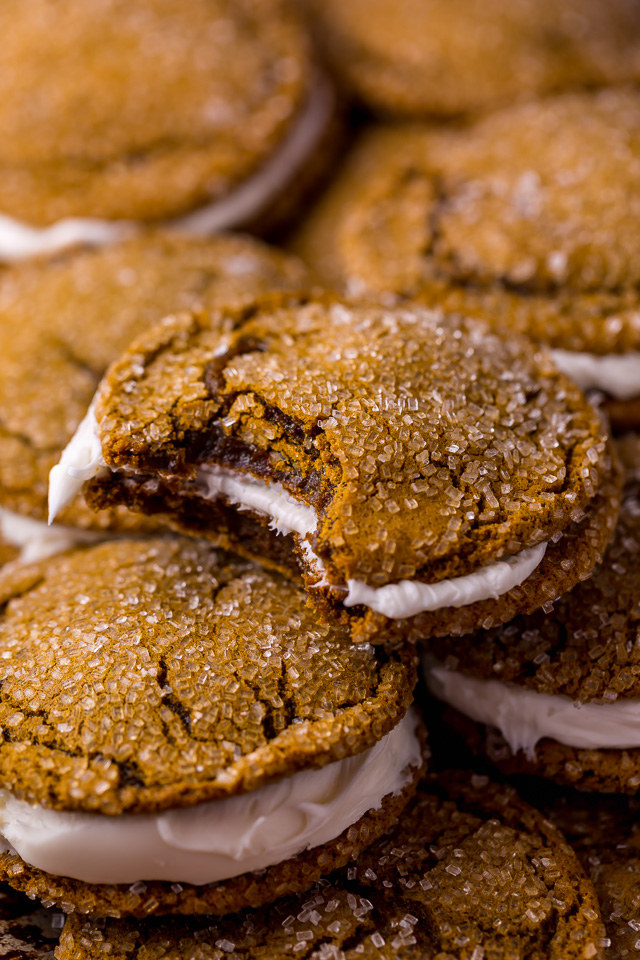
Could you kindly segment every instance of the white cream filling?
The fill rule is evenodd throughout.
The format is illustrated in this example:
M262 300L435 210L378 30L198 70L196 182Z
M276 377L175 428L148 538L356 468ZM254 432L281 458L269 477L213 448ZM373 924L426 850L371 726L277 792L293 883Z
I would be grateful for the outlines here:
M582 390L597 389L617 399L624 400L640 395L640 352L631 352L624 354L594 355L589 353L556 349L552 351L554 361L560 370L576 382Z
M37 561L82 544L96 543L107 538L109 534L93 531L87 531L60 525L50 525L2 508L0 508L0 534L6 542L20 549L19 562L26 563Z
M390 733L368 750L321 768L299 772L249 793L157 814L131 814L111 817L92 813L64 813L25 803L5 791L0 791L0 829L6 848L16 852L26 862L53 875L70 877L89 883L132 883L149 879L201 885L227 879L287 860L304 850L332 841L371 809L379 809L384 797L402 792L421 763L421 748L416 732L418 714L411 710Z
M281 145L259 170L222 199L214 201L188 214L165 222L164 228L195 236L205 236L248 223L266 209L271 200L284 191L319 143L334 109L334 94L329 82L318 76L304 108ZM80 244L99 246L117 242L133 234L139 226L130 221L112 221L96 218L69 218L43 228L33 226L5 215L0 215L0 260L11 262L41 255L51 254L68 247Z
M514 753L522 750L531 759L535 759L535 745L544 738L549 738L568 746L581 749L620 749L640 747L640 699L623 699L607 704L593 703L579 704L565 696L543 694L496 680L475 679L449 669L427 655L423 661L426 683L432 694L475 721L498 729Z
M448 607L459 607L487 599L496 599L526 580L542 561L547 546L545 542L526 549L511 557L489 564L470 574L430 584L406 580L376 588L354 579L347 580L347 593L342 603L348 607L361 604L392 619L399 619ZM316 530L318 519L314 509L299 502L277 482L269 483L216 466L200 468L197 481L209 499L223 497L241 509L250 509L270 517L272 529L281 534L296 534L305 558L322 583L326 583L324 566L306 538ZM104 473L107 469L101 450L95 415L91 406L86 416L50 474L49 503L50 520L75 497L86 480Z
M93 218L72 218L61 220L48 227L35 227L0 213L0 261L15 262L32 257L49 255L71 246L82 244L93 246L101 246L117 242L131 235L135 229L132 224L124 221L110 221Z

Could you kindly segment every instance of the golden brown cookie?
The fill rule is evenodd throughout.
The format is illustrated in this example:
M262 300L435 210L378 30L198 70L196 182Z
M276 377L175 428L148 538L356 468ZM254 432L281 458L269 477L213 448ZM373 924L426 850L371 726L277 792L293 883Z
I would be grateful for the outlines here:
M301 232L295 245L325 283L355 295L391 294L488 320L493 326L523 333L554 348L557 363L584 388L597 390L609 398L616 423L625 428L638 423L640 389L639 232L635 198L640 194L640 154L634 133L640 122L640 93L636 90L567 95L500 111L464 130L439 130L425 126L375 129L366 135Z
M329 870L346 862L389 827L411 795L422 767L422 732L417 715L408 712L415 678L414 657L367 645L354 646L340 627L318 624L300 589L278 575L218 551L204 541L155 539L112 541L0 573L0 596L5 605L0 625L0 786L4 851L0 856L0 876L30 896L93 915L146 915L158 912L223 913L266 902L291 890L302 891Z
M92 513L80 499L61 515L54 531L42 527L47 515L46 501L49 471L80 421L107 366L133 338L172 309L242 303L257 293L275 289L296 289L304 283L306 273L298 261L247 237L224 236L202 240L155 233L100 250L67 253L49 261L5 269L0 286L0 531L10 552L22 551L27 559L60 548L79 536L77 529L101 531L121 529L138 530L150 524L121 510Z
M550 0L370 0L302 0L323 43L323 51L346 86L374 111L393 116L455 116L493 108L511 100L526 99L577 86L603 86L640 79L640 16L634 0L569 0L560 6Z
M640 951L640 837L638 829L638 803L636 799L608 796L592 796L573 790L546 796L541 791L531 790L531 784L527 784L532 798L547 818L561 831L577 854L593 884L599 901L606 930L605 953L607 960L634 960Z
M399 640L473 629L475 624L504 622L521 609L533 610L586 576L608 540L618 507L607 438L598 415L576 387L556 370L548 355L520 337L504 340L478 322L417 307L402 309L292 299L251 308L174 316L139 338L111 368L99 389L96 402L52 474L51 499L54 509L68 501L86 478L85 492L93 506L126 504L233 547L299 579L331 618L340 616L356 641L383 635ZM571 529L580 537L577 551L561 536Z
M0 54L0 127L4 130L0 156L0 247L12 259L12 237L19 256L76 241L102 242L121 232L123 222L180 220L178 224L201 233L247 224L294 184L317 149L333 114L333 96L315 67L305 29L287 0L132 0L97 0L89 6L80 0L9 0L0 10L0 31L6 39Z
M466 774L445 774L437 781L427 780L392 832L359 857L355 864L325 879L303 897L283 899L266 911L250 911L220 920L205 917L97 923L75 916L66 921L57 960L99 960L106 955L118 960L197 957L203 960L221 960L228 955L239 960L279 960L283 957L400 960L476 960L483 957L513 960L591 960L603 957L603 928L596 897L576 858L559 833L539 813L519 799L515 791Z
M588 789L636 794L640 786L640 738L637 733L640 710L640 663L637 639L640 622L640 487L638 480L639 448L628 437L623 454L629 466L619 522L614 537L602 561L590 577L548 607L529 616L519 616L501 628L483 631L459 640L430 640L427 652L427 683L438 697L465 715L465 721L454 719L457 728L471 734L473 747L486 752L504 771L533 773ZM483 725L482 730L469 723L469 718Z

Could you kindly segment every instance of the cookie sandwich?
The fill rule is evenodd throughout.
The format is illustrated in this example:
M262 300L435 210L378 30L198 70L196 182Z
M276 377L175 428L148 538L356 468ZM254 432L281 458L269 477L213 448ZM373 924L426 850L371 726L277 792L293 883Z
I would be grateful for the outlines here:
M464 129L443 131L425 125L375 129L366 135L302 229L295 245L325 283L354 295L397 296L480 317L510 333L520 332L552 347L557 364L583 388L602 395L615 426L628 429L640 423L640 330L638 307L640 275L637 198L640 194L640 154L633 133L640 121L640 92L633 89L566 95L502 110Z
M81 498L60 515L57 525L46 528L48 475L84 415L103 372L135 336L160 319L167 310L228 304L239 305L258 294L274 290L298 289L305 283L305 272L300 262L247 237L228 235L205 240L152 232L106 248L67 252L47 261L13 266L3 271L0 295L0 562L19 557L27 561L112 532L149 528L150 523L121 509L98 513L88 510Z
M11 0L0 11L0 28L6 40L0 55L0 123L4 140L0 155L0 258L8 261L50 252L72 244L103 244L130 234L140 224L170 223L174 228L203 235L266 218L269 209L308 180L316 165L335 110L333 91L316 66L306 30L286 0L195 0L185 5L175 0L99 0L89 6L80 0L65 0L52 6L45 0Z
M640 455L634 472L629 467L619 522L612 543L592 576L544 610L529 616L521 616L499 629L478 632L464 639L431 641L426 654L426 680L433 694L454 709L446 713L468 741L505 771L532 773L590 790L636 794L640 786L640 661L637 638L640 619L640 577L638 557L640 546Z
M300 589L280 576L192 539L114 540L0 573L3 612L0 624L0 723L4 734L0 754L0 877L17 889L64 910L111 916L176 912L223 914L306 889L322 875L350 860L394 823L415 789L423 763L423 734L418 714L410 710L415 674L414 656L367 645L353 645L340 627L318 624Z
M81 489L94 508L124 504L252 556L303 584L330 619L340 618L356 641L416 639L436 633L464 633L477 625L507 621L520 609L534 610L588 574L608 539L618 506L608 441L599 416L569 379L559 373L546 352L532 350L529 340L501 338L476 321L418 307L394 310L378 305L352 306L327 300L291 300L241 309L172 316L138 339L109 370L86 417L50 477L51 518Z
M366 0L302 0L323 43L323 51L346 87L372 110L392 117L455 117L493 109L510 101L534 98L568 88L606 86L640 79L640 22L636 5L630 0L570 0L559 7L551 0L455 0Z
M331 875L301 897L287 897L270 907L224 918L153 918L144 921L110 920L103 924L73 914L66 922L57 952L58 960L98 960L107 955L129 960L140 957L174 960L187 956L213 960L293 957L398 960L476 960L483 957L508 957L512 960L591 960L603 957L604 932L596 896L574 853L545 817L519 799L515 791L470 774L449 774L426 781L391 833L373 845L350 866Z

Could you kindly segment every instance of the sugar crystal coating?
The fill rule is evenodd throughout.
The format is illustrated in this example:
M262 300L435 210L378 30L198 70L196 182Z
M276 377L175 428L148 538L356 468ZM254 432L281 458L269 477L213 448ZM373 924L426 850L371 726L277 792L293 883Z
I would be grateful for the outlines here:
M581 518L611 469L605 431L595 411L571 382L556 371L547 352L532 352L529 342L516 337L506 342L479 322L418 307L395 309L320 301L171 317L142 337L115 363L99 389L96 411L104 458L115 474L93 485L94 504L116 491L126 500L134 486L166 479L169 488L192 495L191 481L199 464L213 462L279 482L290 492L316 509L320 520L310 545L325 565L329 582L343 584L352 577L379 586L401 579L433 581L464 575L491 561L553 537Z
M640 326L637 289L640 270L637 199L640 194L640 155L634 133L640 118L640 94L634 89L574 94L501 110L462 130L439 131L424 125L374 129L365 136L303 229L297 247L324 280L355 295L390 292L474 316L564 349L601 354L639 350Z
M127 344L168 310L241 303L260 291L295 288L304 282L304 271L297 261L248 238L228 236L199 240L154 233L106 249L71 253L46 262L4 270L0 294L0 506L45 521L48 473L85 413L103 371ZM127 517L124 511L95 515L79 500L59 518L59 522L84 527L139 527L142 520Z
M253 790L268 780L358 752L378 741L404 714L410 702L415 671L410 654L403 659L347 642L342 629L318 623L298 587L245 561L221 553L205 543L171 538L107 543L0 575L0 595L7 604L0 622L0 777L2 786L23 799L58 809L93 811L108 814L162 810Z
M487 956L519 960L596 960L603 930L596 898L576 859L559 834L537 812L522 802L511 788L498 787L481 778L445 774L438 783L428 780L394 829L347 868L327 878L302 898L285 898L265 912L254 911L213 922L207 917L185 922L150 921L144 924L107 922L104 926L71 917L62 936L59 960L91 960L112 954L122 958L145 957L156 960L187 955L203 960L297 957L330 960L354 960L358 957L421 960L478 960Z
M640 652L638 641L640 634L640 485L634 471L632 445L627 441L627 478L618 525L603 558L590 577L556 600L551 607L526 616L519 616L504 626L474 633L467 638L450 643L445 639L431 641L430 647L435 657L468 675L510 683L544 694L563 695L582 703L594 702L611 703L620 698L640 698Z

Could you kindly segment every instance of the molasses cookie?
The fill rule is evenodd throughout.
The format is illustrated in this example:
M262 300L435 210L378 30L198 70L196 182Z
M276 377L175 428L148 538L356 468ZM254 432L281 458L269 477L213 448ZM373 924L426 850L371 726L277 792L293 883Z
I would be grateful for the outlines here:
M241 303L259 292L298 288L304 283L305 271L297 261L248 238L227 236L204 240L152 233L107 248L62 254L52 260L12 267L4 271L0 288L0 534L7 547L2 560L19 553L27 560L61 549L96 532L144 528L145 521L122 510L93 513L79 500L60 516L55 528L46 528L48 473L85 413L101 375L133 338L162 317L167 309Z
M615 796L589 795L571 790L547 800L541 808L543 813L563 834L577 854L593 884L599 901L606 930L606 960L632 960L640 954L640 834L638 823L638 799Z
M354 646L340 627L318 624L298 586L249 562L218 551L204 541L153 538L111 541L0 573L0 596L4 604L0 627L0 812L1 832L0 877L17 889L67 910L110 916L164 913L224 913L268 902L288 892L304 890L324 874L348 861L390 827L413 792L422 766L422 727L411 705L415 673L414 658L369 645Z
M615 425L624 428L640 424L640 150L634 132L640 124L640 91L630 90L564 96L501 111L464 130L442 132L425 126L374 130L365 137L304 228L295 245L325 282L355 295L391 293L487 320L492 325L523 333L554 348L556 362L583 387L604 394Z
M203 234L250 223L306 179L305 168L317 166L321 143L334 113L334 96L315 66L305 30L286 0L98 0L89 5L80 0L8 0L0 9L0 32L5 39L0 54L0 258L11 260L48 252L73 243L102 244L129 234L136 223L172 222L176 228Z
M300 580L332 619L339 616L357 642L383 635L388 639L416 639L436 633L460 633L510 619L518 610L534 610L588 575L610 536L618 505L608 442L599 417L570 380L557 371L549 355L518 336L506 341L479 322L419 307L403 309L290 299L251 307L172 316L140 337L110 369L85 420L51 474L50 502L53 516L82 486L92 506L123 504L213 539Z
M426 679L432 692L457 712L447 711L457 728L504 771L536 773L562 783L598 791L636 794L640 787L640 652L637 641L640 624L640 486L635 471L628 474L619 522L613 541L592 576L544 610L529 616L520 616L501 628L478 632L462 640L431 640L426 657Z
M324 52L347 87L375 111L394 116L455 116L492 108L512 100L529 98L579 86L600 86L640 79L640 17L634 0L568 0L560 5L550 0L396 0L302 0L324 44Z
M551 824L507 787L499 787L480 777L446 774L440 779L426 781L391 833L375 844L350 867L334 874L301 897L288 897L269 908L217 920L209 918L152 919L140 922L111 920L101 924L75 916L68 919L61 937L57 960L100 960L107 955L121 960L178 960L187 956L209 960L299 957L351 960L361 957L385 960L474 960L503 957L512 960L590 960L602 957L604 933L595 895L574 854Z

